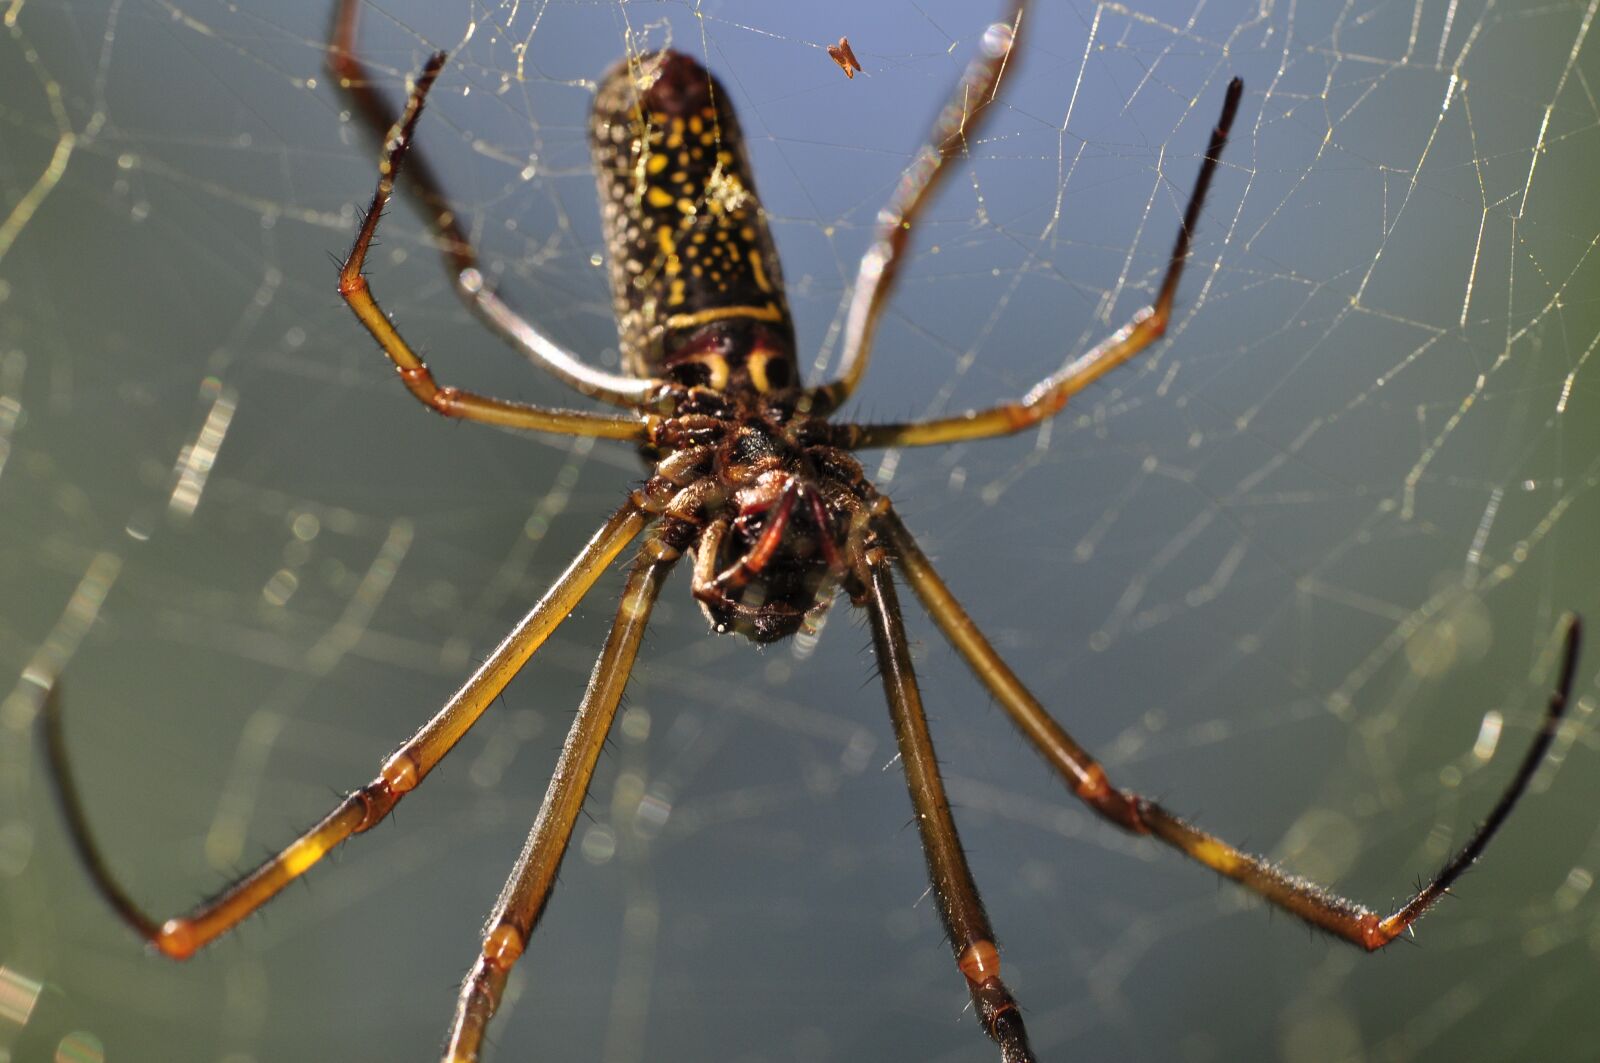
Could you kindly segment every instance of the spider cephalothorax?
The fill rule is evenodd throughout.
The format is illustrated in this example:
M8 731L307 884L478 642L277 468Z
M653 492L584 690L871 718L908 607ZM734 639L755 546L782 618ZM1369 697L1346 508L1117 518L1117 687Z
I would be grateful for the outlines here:
M867 508L876 496L853 455L829 442L825 423L807 412L802 389L757 387L748 370L751 349L745 341L689 343L693 360L677 360L668 371L674 380L706 379L719 383L669 384L661 397L673 411L657 424L645 453L657 459L649 488L662 507L663 534L674 547L694 555L692 589L715 630L743 634L761 643L793 634L824 613L839 583L849 584L847 558L858 552L867 529ZM724 332L727 324L720 321L704 331Z
M693 592L716 631L741 633L761 643L795 633L826 610L836 587L847 575L846 557L857 552L866 529L866 508L874 494L853 456L830 445L805 443L811 418L793 411L793 394L725 396L711 392L702 397L727 405L707 444L678 450L658 464L657 477L691 474L697 477L677 492L662 518L670 536L678 523L678 534L694 556Z

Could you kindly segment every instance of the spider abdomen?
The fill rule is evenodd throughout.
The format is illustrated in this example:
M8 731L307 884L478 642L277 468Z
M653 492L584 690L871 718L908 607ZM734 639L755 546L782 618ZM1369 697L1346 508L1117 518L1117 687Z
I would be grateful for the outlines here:
M794 335L776 250L755 187L739 127L726 91L698 62L680 52L664 51L626 59L602 78L591 115L591 143L610 263L610 277L625 371L643 377L676 377L681 383L760 391L784 389L798 382Z

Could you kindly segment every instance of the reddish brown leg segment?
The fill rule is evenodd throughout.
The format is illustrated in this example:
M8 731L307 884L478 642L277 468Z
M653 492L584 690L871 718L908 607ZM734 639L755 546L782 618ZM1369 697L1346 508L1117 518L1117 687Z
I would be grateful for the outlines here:
M1422 915L1481 854L1523 793L1551 744L1570 696L1581 632L1579 619L1570 613L1562 620L1563 657L1559 675L1540 729L1490 815L1439 872L1391 915L1383 916L1310 882L1285 873L1267 862L1189 824L1138 793L1113 787L1102 767L1043 708L991 646L947 588L896 514L890 512L883 520L905 575L937 625L1025 736L1064 778L1075 794L1100 816L1131 832L1153 836L1312 925L1370 951L1390 943Z
M385 817L406 793L415 788L472 726L547 637L563 621L621 549L641 531L647 519L639 504L631 498L600 530L536 606L519 623L448 703L384 763L378 777L346 798L318 824L217 897L184 915L158 922L137 906L110 870L90 830L66 755L58 697L52 692L42 715L52 779L69 827L69 835L99 892L126 923L169 958L184 959L255 911L352 834L365 831Z
M889 561L881 545L869 547L857 577L866 586L866 607L872 624L875 650L933 888L957 963L968 985L977 1013L990 1037L1000 1046L1002 1063L1022 1063L1034 1060L1018 1006L1000 976L1000 956L982 901L966 861L942 781L920 697Z
M656 537L646 542L630 573L607 643L599 656L526 844L487 922L488 930L480 953L463 983L445 1054L446 1063L469 1063L478 1059L486 1026L497 1009L508 973L523 952L547 900L631 670L661 583L680 554Z

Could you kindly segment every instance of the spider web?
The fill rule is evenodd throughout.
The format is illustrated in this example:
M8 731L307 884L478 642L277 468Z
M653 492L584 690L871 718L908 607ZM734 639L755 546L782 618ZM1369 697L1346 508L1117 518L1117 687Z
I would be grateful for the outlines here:
M1597 2L1352 3L1038 4L999 111L931 211L852 415L889 420L1013 397L1124 320L1150 296L1227 78L1244 77L1247 101L1204 217L1170 337L1042 429L1010 440L869 456L869 467L1015 669L1125 784L1374 907L1401 897L1485 814L1527 740L1552 677L1551 629L1569 607L1600 620L1600 199ZM452 691L641 474L628 448L453 426L414 408L335 295L328 256L343 254L375 175L375 149L321 69L328 5L12 0L0 44L0 652L15 686L0 712L0 961L13 988L48 984L32 1018L0 1017L0 1053L32 1060L65 1029L89 1030L113 1061L429 1058L487 912L531 819L620 585L610 575L421 792L236 933L184 966L152 960L103 908L71 858L41 780L30 675L65 665L69 737L93 820L134 895L160 914L184 908L319 816ZM822 634L764 650L709 635L679 576L666 593L553 901L493 1027L494 1059L992 1060L941 939L864 634L841 604ZM1043 1059L1582 1059L1600 1039L1590 995L1600 954L1600 784L1591 644L1571 721L1502 838L1408 946L1368 959L1268 912L1170 853L1097 824L1042 768L914 609L920 674L964 837ZM670 44L703 57L735 96L784 260L804 352L820 368L873 220L987 21L970 3L382 3L362 8L361 50L392 100L432 48L454 53L418 135L503 292L562 342L608 366L617 361L583 123L594 77L623 52ZM416 215L397 207L381 229L373 289L446 381L553 406L575 401L493 341L454 300ZM823 48L846 33L866 72L846 81Z

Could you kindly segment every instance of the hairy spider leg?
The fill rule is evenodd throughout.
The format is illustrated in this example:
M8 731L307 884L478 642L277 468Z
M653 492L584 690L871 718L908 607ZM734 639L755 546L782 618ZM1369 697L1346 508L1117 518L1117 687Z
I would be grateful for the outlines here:
M50 773L74 846L97 889L121 918L166 957L184 959L249 916L349 836L366 831L383 819L407 792L413 790L466 733L556 627L567 617L619 552L640 533L649 518L641 498L635 494L604 524L540 601L507 636L441 710L385 761L377 778L351 794L311 829L216 897L181 915L158 922L137 906L111 870L90 830L66 752L59 699L53 689L42 714Z
M437 177L420 151L408 166L406 188L432 226L445 268L459 297L486 324L536 366L586 396L626 407L644 406L661 385L660 381L610 373L586 364L579 356L560 346L511 308L490 288L478 264L478 257ZM371 75L354 48L361 0L343 0L336 9L326 54L327 68L335 84L354 104L354 110L379 144L386 144L399 119L373 86Z
M1007 18L991 25L983 36L977 57L970 63L934 122L928 139L900 181L889 203L879 211L877 235L860 262L853 295L847 312L838 378L811 391L812 411L823 417L843 404L860 384L870 360L874 337L885 306L893 292L913 225L945 174L952 159L965 153L998 93L1002 77L1014 53L1026 0L1014 0Z
M911 654L894 585L891 561L882 545L874 544L866 548L857 578L867 586L865 607L872 625L875 652L934 893L950 945L986 1033L1000 1046L1002 1063L1034 1063L1019 1006L1000 977L1000 955L978 889L969 869L945 792L913 668Z
M412 349L374 299L362 270L376 230L389 200L427 96L447 58L440 51L431 56L418 77L399 121L389 131L380 165L380 176L373 198L339 278L339 293L391 360L410 393L424 405L445 416L521 429L645 442L649 438L652 422L649 418L609 416L575 411L550 410L439 385L422 359Z
M837 426L839 445L857 447L912 446L982 439L1012 434L1058 414L1072 396L1137 355L1166 332L1177 288L1188 255L1192 236L1241 99L1243 84L1237 77L1229 83L1219 121L1214 128L1185 211L1164 278L1153 303L1139 310L1125 326L1033 387L1023 398L987 409L916 422Z
M481 952L463 982L444 1057L448 1063L472 1063L477 1060L486 1028L498 1005L510 970L522 954L543 911L590 786L591 778L633 667L639 646L662 583L681 553L657 534L645 542L630 572L607 642L597 659L586 690L550 780L546 794L523 849L487 921Z
M1371 952L1384 947L1408 929L1482 853L1522 795L1553 740L1570 698L1581 636L1580 618L1566 613L1558 624L1563 649L1560 668L1542 723L1515 773L1487 818L1441 869L1392 914L1385 917L1316 884L1288 874L1264 860L1193 826L1136 792L1114 788L1102 766L1055 721L1002 659L949 590L897 515L891 511L880 522L891 540L902 572L941 631L1031 744L1066 781L1073 793L1102 818L1134 834L1149 834L1309 924Z

